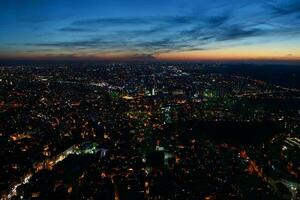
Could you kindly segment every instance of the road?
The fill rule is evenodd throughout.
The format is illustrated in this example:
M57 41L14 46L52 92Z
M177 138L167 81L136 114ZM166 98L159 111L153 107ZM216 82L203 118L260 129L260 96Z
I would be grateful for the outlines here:
M21 182L19 183L14 184L9 191L5 199L10 199L18 194L16 189L22 185L29 183L30 180L34 174L40 171L45 169L50 170L52 170L55 165L60 162L67 158L69 155L76 154L83 154L81 153L88 154L94 154L98 152L99 151L101 151L100 157L105 157L106 155L107 149L98 148L96 144L97 143L92 143L86 142L78 145L74 145L70 147L56 156L53 157L44 161L35 163L33 166L34 172L30 172L25 174L21 180Z

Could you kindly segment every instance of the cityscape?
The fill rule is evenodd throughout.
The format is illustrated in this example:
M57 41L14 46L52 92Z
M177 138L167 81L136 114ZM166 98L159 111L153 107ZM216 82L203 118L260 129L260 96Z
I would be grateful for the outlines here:
M238 66L211 64L187 64L165 65L161 63L149 63L145 64L107 64L85 67L63 66L58 67L22 66L2 66L1 71L1 158L1 187L3 199L72 199L78 197L85 199L283 199L298 199L299 179L299 157L300 139L299 134L300 102L300 90L272 84L246 76L217 72L221 69L237 68Z
M33 199L50 200L209 200L300 200L300 0L235 1L177 0L172 2L157 1L134 1L116 0L111 2L99 0L28 1L2 0L0 9L0 63L0 200L29 200Z

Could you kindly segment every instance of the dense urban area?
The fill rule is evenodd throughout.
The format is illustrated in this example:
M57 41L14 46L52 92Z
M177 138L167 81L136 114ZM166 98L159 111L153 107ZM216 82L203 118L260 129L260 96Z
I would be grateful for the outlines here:
M226 67L219 64L200 64L129 63L77 65L28 65L14 66L4 65L0 69L0 199L48 199L155 200L166 200L265 199L299 199L300 179L300 88L276 83L250 75L225 71Z

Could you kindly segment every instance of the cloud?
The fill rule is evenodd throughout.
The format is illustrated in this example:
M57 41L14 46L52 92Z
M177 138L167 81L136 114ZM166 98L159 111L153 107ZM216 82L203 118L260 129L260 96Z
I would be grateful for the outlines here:
M276 18L272 19L267 23L263 22L269 11L274 13L276 8L281 8L280 13L297 12L295 8L291 8L290 5L298 6L300 0L291 2L284 7L279 7L278 3L268 1L267 6L264 7L266 13L258 13L257 15L249 14L241 17L242 10L208 15L194 14L178 16L155 16L100 18L77 20L69 23L69 25L56 29L59 35L62 31L66 34L81 33L76 37L70 37L69 41L62 40L60 41L28 43L24 44L32 47L60 49L71 52L77 51L82 52L90 51L91 52L134 52L137 58L146 58L151 59L155 54L169 52L192 51L200 51L210 49L214 49L233 45L233 41L237 43L245 39L250 38L280 34L284 35L298 33L300 28L295 26L286 25ZM221 42L225 42L227 44L217 45Z
M210 17L206 19L202 18L200 22L200 17L188 16L169 16L163 17L159 17L144 17L138 20L138 18L126 18L128 19L119 18L99 19L75 21L69 26L58 29L59 32L74 33L96 33L93 35L85 36L81 39L66 41L61 41L33 43L26 43L25 45L57 48L70 49L94 49L103 50L107 49L124 50L127 48L132 51L136 50L149 51L170 51L175 49L188 48L191 38L186 37L184 41L177 38L180 34L180 25L185 26L192 26L200 23L204 26L209 26L209 27L222 24L226 21L227 17ZM95 24L104 24L110 27L116 24L133 24L146 23L147 21L146 27L129 28L129 30L123 29L111 31L95 28ZM194 45L191 46L195 49Z
M222 15L220 16L216 16L208 18L207 22L211 25L214 26L220 26L227 22L229 19L230 21L230 15Z
M269 0L271 1L266 1L267 5L272 9L273 14L278 15L289 15L297 13L300 13L300 0Z
M35 45L39 46L77 49L82 48L89 48L101 50L106 49L125 50L125 48L133 51L158 52L179 51L185 49L205 49L205 47L196 47L200 44L204 44L215 37L210 35L200 35L199 30L210 29L218 27L223 25L230 19L229 15L224 15L204 17L202 16L191 15L189 16L168 16L146 17L139 18L135 17L131 18L115 18L97 19L79 20L71 23L70 26L58 29L58 31L77 33L96 33L95 36L90 36L75 41L61 42L33 43L27 45ZM117 26L126 24L125 28L117 29L118 30L108 31L102 27L101 31L96 27L100 25L108 27ZM126 27L130 24L139 25L136 27ZM191 29L187 31L187 27ZM138 24L144 24L141 26Z
M145 18L98 18L94 19L86 19L74 21L74 22L70 24L73 26L101 26L106 25L110 26L115 25L119 25L138 24L142 24L149 23L149 19Z
M94 32L99 30L97 29L88 28L72 27L66 27L58 29L59 31L66 32L76 32L74 33L78 32L76 33L89 32Z
M152 61L156 60L155 56L151 54L135 54L133 55L128 57L129 60L138 61Z
M232 40L238 39L251 37L255 36L259 36L266 33L267 31L257 28L250 28L238 26L230 26L232 27L227 27L215 38L219 41Z
M125 26L136 25L140 25L144 26L149 25L154 25L169 26L174 26L187 25L197 23L204 23L208 25L219 25L223 23L229 19L229 15L216 16L206 17L197 15L193 15L183 16L149 16L125 18L121 17L111 18L101 18L89 19L79 20L75 21L70 24L71 27L99 27L110 26L108 27L127 25Z

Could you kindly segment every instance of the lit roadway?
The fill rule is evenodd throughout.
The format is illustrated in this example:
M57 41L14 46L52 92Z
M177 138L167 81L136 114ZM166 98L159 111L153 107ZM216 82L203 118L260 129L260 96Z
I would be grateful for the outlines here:
M289 88L277 85L272 85L276 88L281 90L283 91L273 91L255 92L247 92L243 94L236 95L236 97L242 97L253 96L264 95L279 94L283 94L289 92L300 92L300 90L293 88ZM266 82L259 80L252 79L248 77L236 76L231 76L239 79L254 82L258 84L266 84Z
M17 195L17 188L22 185L25 184L29 183L30 179L32 178L33 174L38 172L41 170L45 169L50 170L58 163L62 161L70 155L73 154L81 154L84 150L84 153L89 154L94 154L98 152L100 150L101 152L101 157L107 156L106 155L107 149L101 149L95 147L91 147L88 150L89 146L84 145L89 143L83 143L79 145L74 145L70 147L66 150L58 155L44 161L36 163L33 166L34 171L33 173L31 172L27 173L21 178L21 182L14 185L11 188L7 195L6 199L11 199L12 197Z
M246 158L248 159L244 159L249 165L257 175L257 176L262 178L263 181L270 183L271 180L275 183L281 182L286 188L288 188L291 194L291 200L295 200L297 199L297 195L298 191L300 188L300 184L296 182L285 180L287 179L274 179L270 177L268 177L264 174L263 173L261 169L263 169L262 168L258 166L255 162L248 157Z

